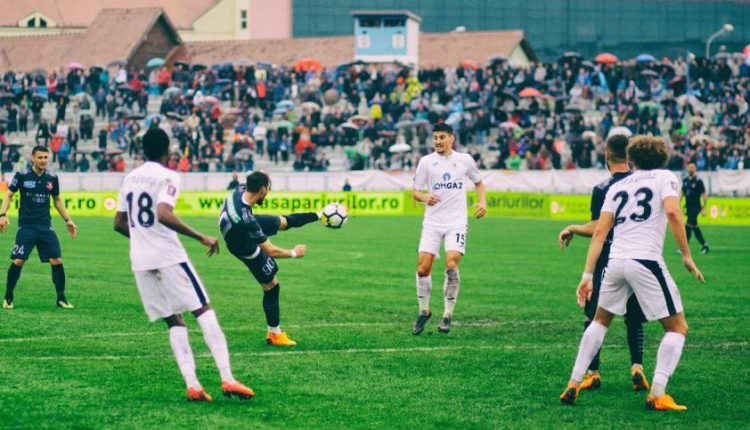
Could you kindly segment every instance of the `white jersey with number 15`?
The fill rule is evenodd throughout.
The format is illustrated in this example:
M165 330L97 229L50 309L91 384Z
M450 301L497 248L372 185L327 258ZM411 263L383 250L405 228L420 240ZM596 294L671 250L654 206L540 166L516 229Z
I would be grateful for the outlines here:
M601 212L608 212L614 215L614 231L610 254L611 259L643 259L661 261L663 252L663 245L667 221L664 210L664 200L668 197L679 197L679 181L673 173L667 170L657 169L653 170L638 170L611 186L607 193Z
M159 203L166 203L175 208L180 186L180 179L177 173L156 162L148 162L130 172L123 180L118 199L117 212L127 212L130 238L130 257L133 271L146 271L165 267L188 261L188 257L175 231L170 229L158 221L156 208Z

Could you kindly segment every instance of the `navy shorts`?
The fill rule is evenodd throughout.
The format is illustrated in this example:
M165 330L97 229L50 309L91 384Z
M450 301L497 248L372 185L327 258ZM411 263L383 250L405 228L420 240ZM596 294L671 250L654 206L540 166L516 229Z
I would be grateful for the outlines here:
M278 272L278 267L275 261L275 259L267 255L264 251L259 248L252 254L248 255L244 255L230 251L236 257L245 264L256 280L261 284L265 284L270 283Z
M265 215L254 215L263 232L267 236L273 236L277 234L280 228L280 223L281 221L279 216Z
M61 250L60 243L52 227L38 227L20 226L18 229L14 246L10 258L13 260L18 259L27 260L35 247L38 249L38 254L41 262L48 262L51 258L61 258Z
M687 219L686 224L692 226L697 226L698 224L698 217L702 209L698 208L693 208L689 207L686 209Z

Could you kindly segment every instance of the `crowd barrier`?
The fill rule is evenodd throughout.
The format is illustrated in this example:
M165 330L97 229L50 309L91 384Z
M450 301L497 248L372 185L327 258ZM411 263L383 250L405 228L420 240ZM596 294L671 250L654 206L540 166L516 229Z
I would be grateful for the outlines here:
M423 213L424 206L414 201L409 191L355 192L297 192L273 191L265 200L263 205L256 209L256 213L281 214L303 211L318 211L329 202L341 202L347 206L351 216L394 216L407 215L418 216ZM589 195L570 195L542 193L501 192L491 191L487 193L488 217L513 217L581 221L589 219ZM93 192L63 192L62 197L67 210L73 217L88 216L113 217L117 206L117 192ZM701 224L714 225L750 225L750 198L726 198L714 197L709 199L709 207L705 215L699 218ZM181 216L217 216L227 192L184 191L180 194L175 212ZM16 194L9 210L10 217L17 214L18 202ZM468 195L469 212L477 197L473 192Z
M496 170L481 171L482 179L488 190L496 191L559 194L589 194L593 186L609 177L607 170L595 169L579 169L574 170L522 171ZM355 191L402 191L411 189L412 185L413 172L357 171L344 172L274 172L270 173L274 189L279 191L302 192L340 191L347 179ZM750 197L750 170L721 170L716 172L702 172L698 175L703 179L711 196L736 197ZM62 191L106 191L119 189L124 173L101 173L89 172L87 173L59 173ZM186 191L213 191L226 189L231 177L231 173L181 173L181 190Z

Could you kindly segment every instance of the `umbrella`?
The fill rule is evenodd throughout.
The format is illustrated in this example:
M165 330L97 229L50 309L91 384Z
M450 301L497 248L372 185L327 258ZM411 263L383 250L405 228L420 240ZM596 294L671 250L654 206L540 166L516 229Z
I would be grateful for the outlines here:
M341 128L346 128L356 130L360 129L359 128L357 125L349 122L346 122L340 125Z
M204 64L193 64L192 66L192 70L195 71L202 71L207 69L207 66Z
M80 69L84 69L84 66L80 63L76 62L72 62L68 64L67 67L69 70Z
M247 59L243 59L233 62L234 67L235 66L240 67L248 67L253 65L253 62Z
M154 68L163 66L165 63L164 59L159 57L155 57L151 59L146 63L146 67L150 68Z
M404 142L400 142L402 143L397 143L393 145L389 148L389 152L394 153L400 153L407 152L411 150L411 146Z
M279 121L275 123L275 127L278 129L279 128L285 128L289 130L294 128L295 126L293 122L286 120L282 120L284 121Z
M119 155L123 153L123 151L119 149L115 149L113 148L111 149L107 149L106 152L107 155Z
M632 136L632 133L630 129L626 127L622 126L617 126L619 127L614 127L609 130L607 137L608 139L613 136L618 135L628 137Z
M468 68L473 69L475 70L479 68L479 66L477 62L473 60L467 59L463 59L459 64L461 68Z
M128 118L132 120L142 120L146 118L146 115L143 113L132 113L128 115Z
M583 61L581 64L581 66L586 67L594 70L595 66L592 62L588 61Z
M505 121L500 124L500 127L504 129L508 129L513 130L520 128L520 126L516 123L509 121Z
M365 157L364 156L363 154L362 154L354 148L344 148L344 152L346 156L350 159L353 159L359 156Z
M123 84L118 87L118 91L127 92L132 92L134 91L132 87L131 87L127 84Z
M500 63L507 62L508 60L507 56L501 55L494 55L488 59L488 62L493 65Z
M260 68L264 69L269 70L273 69L273 64L269 62L263 61L261 61L256 63L257 67Z
M574 113L579 113L583 111L584 110L582 106L574 103L569 105L565 107L565 111L567 112Z
M107 64L107 67L116 67L114 66L124 67L127 63L126 61L122 60L116 60Z
M677 102L680 106L684 106L688 103L695 107L702 105L702 103L696 96L684 94L678 97L677 98Z
M219 103L219 101L216 97L212 96L206 96L205 98L204 96L203 102L206 103L214 104L215 105Z
M15 99L15 95L12 93L7 92L4 92L0 93L0 99L5 99L3 100L11 99Z
M610 53L601 53L595 57L595 62L605 64L613 64L618 62L620 60L616 56Z
M180 88L176 87L173 86L166 89L162 95L169 98L177 95L181 93L181 92Z
M646 69L648 70L643 70L641 73L641 75L645 76L649 76L654 77L658 76L658 73L652 70L650 70Z
M747 58L750 57L750 43L743 48L742 53L743 57Z
M38 69L34 69L32 72L33 75L39 75L45 77L47 76L47 72L46 70L41 68L36 68Z
M299 60L295 63L293 67L295 71L300 72L314 71L317 72L321 71L323 68L321 64L318 60L311 58L306 58Z
M639 103L638 106L640 110L649 109L654 110L658 110L659 106L656 102L652 101L645 101Z
M526 87L528 88L525 88L519 92L519 96L524 98L529 97L538 97L542 95L540 91L536 89L531 87Z
M467 111L476 110L480 109L481 106L477 103L473 102L470 102L464 105L464 110Z
M504 90L499 96L505 99L509 98L513 100L514 102L518 102L518 97L512 90L508 89Z
M309 101L301 104L302 109L307 110L313 111L317 111L321 109L320 105L314 102Z
M169 119L172 119L180 122L184 120L184 117L181 115L175 112L167 112L166 115Z
M445 121L445 124L452 126L457 124L461 121L462 117L462 114L457 112L453 112L455 113L451 113Z
M396 123L395 126L396 128L400 129L412 127L416 124L412 121L406 120L404 120Z
M32 96L32 100L37 100L45 102L48 100L47 95L37 93Z
M189 64L187 62L181 61L176 61L172 64L175 66L182 68L186 70L190 68Z
M654 56L649 54L641 54L636 57L636 62L641 63L646 63L655 62L656 60Z
M369 118L365 117L367 116L359 115L355 115L351 117L350 117L348 121L356 123L360 122L364 122L365 123L369 121Z
M594 131L590 130L587 130L582 133L582 137L585 139L592 140L592 141L596 138L596 134Z
M272 115L275 116L282 116L286 115L289 111L289 109L283 108L277 108L273 111Z
M289 110L287 109L292 109L294 106L294 102L293 102L290 100L283 100L279 102L278 102L276 106L277 109L282 108Z

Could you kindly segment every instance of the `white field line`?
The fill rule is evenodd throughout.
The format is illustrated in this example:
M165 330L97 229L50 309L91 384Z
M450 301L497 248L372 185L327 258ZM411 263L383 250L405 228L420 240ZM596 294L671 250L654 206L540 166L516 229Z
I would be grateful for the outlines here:
M277 351L243 352L230 353L232 357L300 356L319 355L387 354L444 352L475 351L528 350L546 350L575 348L575 343L565 344L515 345L463 345L420 347L388 348L361 348L318 350L291 350ZM13 357L12 360L36 361L58 361L63 360L74 361L81 360L94 361L147 360L170 360L174 358L169 354L163 355L94 355L72 356L39 356ZM684 348L695 349L722 349L741 348L750 346L750 342L726 342L724 343L710 343L686 344ZM606 349L617 348L623 349L626 345L604 345ZM195 355L201 358L211 358L209 352Z
M38 336L19 338L10 338L0 339L0 344L7 343L40 342L49 341L122 337L167 336L167 329L159 331L122 332L108 332L83 334L75 336ZM285 328L299 330L322 328L356 328L379 327L390 327L403 326L409 328L411 323L397 322L331 322L281 325ZM456 322L452 325L456 327L481 328L493 328L505 326L530 326L556 324L567 324L574 320L507 320L501 321ZM224 332L261 332L263 328L245 327L223 327ZM742 319L745 317L710 317L697 319L699 323L705 321L719 322L724 321L733 321Z

